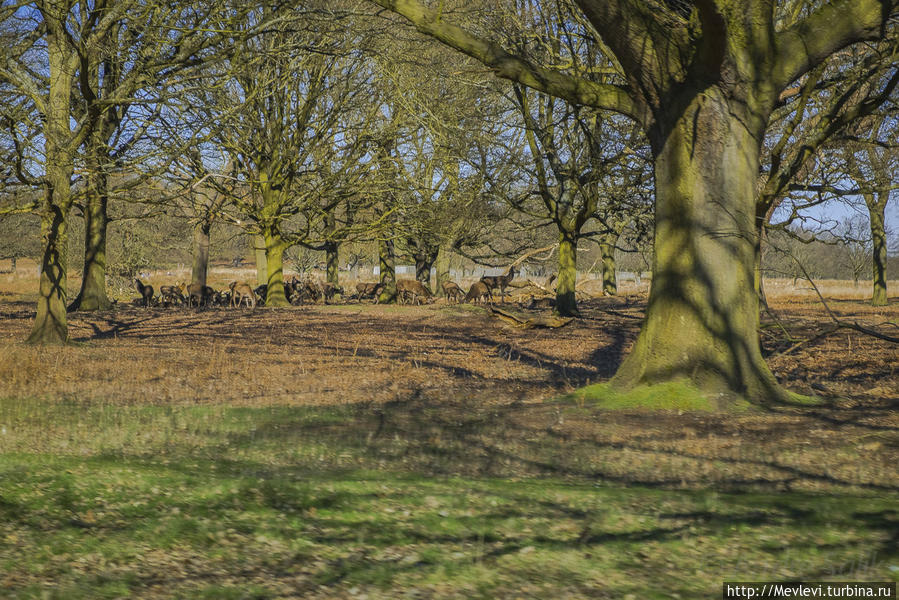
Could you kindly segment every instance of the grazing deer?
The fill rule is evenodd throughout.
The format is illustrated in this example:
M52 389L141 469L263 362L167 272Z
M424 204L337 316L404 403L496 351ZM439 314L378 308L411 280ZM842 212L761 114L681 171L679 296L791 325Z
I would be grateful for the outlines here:
M264 305L267 297L267 291L268 287L267 284L261 284L253 290L259 303Z
M450 280L442 282L442 289L448 301L452 301L457 303L463 301L465 294L458 284Z
M492 304L492 295L490 287L483 281L478 281L473 284L465 298L466 303L473 301L476 302L480 302L483 300Z
M400 279L396 281L397 293L401 301L408 301L412 304L421 304L421 298L424 298L429 303L433 301L432 294L421 282L417 280Z
M335 284L328 282L324 282L319 284L319 288L325 303L332 301L336 294L343 294L343 289Z
M136 278L135 281L136 288L141 296L141 301L145 307L149 307L152 300L154 296L154 288L150 285L145 285L141 280Z
M501 301L504 301L505 289L514 278L516 274L515 266L511 266L505 275L497 276L483 276L480 281L486 284L490 288L491 292L498 288L500 291Z
M216 292L214 289L208 286L191 283L186 285L182 283L180 288L186 291L186 294L188 306L192 306L195 301L197 306L206 305L214 298Z
M185 298L179 286L160 286L160 299L163 304L169 305L173 305L173 306L185 303Z
M376 305L379 300L379 296L383 290L384 286L379 282L368 283L366 282L361 282L356 284L357 298L361 300L362 298L373 297L375 301Z
M254 309L256 306L256 295L253 289L249 284L241 282L239 283L235 281L230 283L229 287L230 291L230 303L231 307L239 307L246 299L247 306Z

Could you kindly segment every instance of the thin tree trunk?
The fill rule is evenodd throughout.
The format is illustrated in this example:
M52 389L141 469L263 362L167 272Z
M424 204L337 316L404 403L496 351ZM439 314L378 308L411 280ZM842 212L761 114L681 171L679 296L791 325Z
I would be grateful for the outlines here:
M64 344L68 338L66 311L67 279L68 216L71 206L71 176L74 169L73 150L66 146L72 135L69 122L74 69L67 59L68 42L60 19L50 24L46 38L49 67L50 85L45 118L45 190L41 227L43 247L38 301L35 321L27 342L39 344L49 343Z
M886 306L888 302L886 269L887 257L887 243L884 223L886 202L869 203L870 226L873 244L872 253L873 283L872 306Z
M339 259L338 244L335 242L328 242L325 244L326 260L326 273L327 281L335 286L339 285Z
M210 237L211 224L204 219L193 225L192 262L191 282L194 286L206 286L208 272Z
M451 252L449 244L440 244L435 262L436 269L435 272L435 280L433 290L438 296L444 296L443 283L451 279L450 272L450 264Z
M397 292L396 285L395 262L395 252L393 240L379 240L379 264L380 274L379 279L383 288L378 300L379 303L392 303L396 301Z
M558 266L559 270L556 285L556 305L553 313L560 316L579 316L576 299L575 289L576 285L576 266L577 262L576 251L576 241L572 235L562 232L560 236Z
M64 344L68 338L66 311L68 226L66 212L51 198L47 198L41 225L43 248L36 318L30 335L26 342L34 344ZM52 196L52 188L46 195Z
M759 316L756 289L757 240L755 198L760 136L748 131L723 99L711 89L698 96L672 125L651 135L655 155L656 209L653 277L646 317L639 337L613 379L614 385L628 388L683 378L723 404L738 396L760 403L783 401L790 396L780 387L762 357L758 337Z
M68 311L85 311L108 310L113 306L106 293L107 236L108 216L107 212L108 197L105 173L99 172L99 165L89 179L85 210L85 240L83 277L79 293L69 306Z
M430 278L431 270L437 257L438 251L429 249L419 253L415 256L416 268L416 279L424 285L430 291L434 292L430 287Z
M273 227L264 229L265 249L265 258L267 269L266 281L267 287L265 306L270 307L289 306L284 287L283 276L283 254L285 246L279 231Z
M253 236L253 246L256 266L257 280L257 285L265 285L267 281L266 246L264 235L260 234Z
M617 240L610 240L599 243L599 248L602 261L603 293L610 295L617 295L617 281L615 257L614 253Z

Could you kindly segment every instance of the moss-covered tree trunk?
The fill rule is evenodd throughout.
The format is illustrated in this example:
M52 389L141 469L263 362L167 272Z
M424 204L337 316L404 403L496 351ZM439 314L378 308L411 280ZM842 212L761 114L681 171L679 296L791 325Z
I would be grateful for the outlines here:
M280 232L275 225L263 228L263 236L265 241L266 281L267 289L265 301L265 306L269 307L288 306L289 302L286 296L283 278L283 255L286 245L281 236Z
M108 208L108 196L106 174L99 171L99 164L88 176L87 193L85 203L85 236L83 277L79 293L69 306L68 311L85 311L108 310L113 306L106 293L106 284Z
M613 378L613 384L624 388L685 378L706 393L723 399L737 395L764 403L787 398L762 358L758 338L758 302L755 287L757 232L755 225L755 203L760 134L749 131L729 107L726 100L712 88L697 95L669 126L660 125L651 136L655 156L656 208L653 276L646 318L634 347Z
M872 197L870 201L866 198L869 210L872 241L873 290L872 299L872 306L886 306L888 302L886 266L887 260L887 242L885 228L885 201L877 202Z
M192 257L192 262L191 283L197 286L206 286L208 272L210 237L211 224L206 220L201 220L193 226Z
M339 285L339 248L337 242L325 242L326 264L326 277L328 282L336 286Z
M393 240L379 240L379 280L383 287L378 299L378 303L392 303L396 301L397 291L396 286L395 263L395 250Z
M435 261L435 279L433 289L435 295L444 296L443 283L451 279L450 272L450 266L451 250L449 244L441 244L438 248L437 255Z
M560 238L558 265L558 276L556 282L556 303L554 314L562 316L579 316L576 299L576 294L577 260L576 256L577 248L577 242L575 236L562 232Z
M610 295L617 295L617 280L615 258L614 252L617 240L610 240L604 240L599 244L602 266L603 293Z
M266 284L267 280L266 249L264 236L260 234L253 236L253 246L256 268L257 285L262 285Z

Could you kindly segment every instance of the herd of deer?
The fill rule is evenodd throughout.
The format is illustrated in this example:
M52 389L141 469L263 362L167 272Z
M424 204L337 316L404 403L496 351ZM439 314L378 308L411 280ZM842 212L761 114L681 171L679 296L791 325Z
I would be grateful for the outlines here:
M185 283L161 286L157 297L152 285L145 284L139 279L135 279L135 286L141 297L133 302L146 307L155 306L171 307L176 306L222 306L255 308L257 304L264 304L268 287L264 284L255 288L244 282L231 282L227 290L217 291L210 286ZM509 283L517 273L513 265L504 276L485 276L471 286L466 295L456 282L448 281L441 283L444 294L449 302L493 302L493 291L498 290L502 298ZM290 303L295 305L319 301L330 302L335 295L344 293L342 289L330 283L294 278L284 282L285 296ZM400 303L417 304L434 302L434 297L430 290L419 281L401 279L396 281L397 299ZM356 294L349 298L358 300L373 299L376 304L383 290L383 283L360 283L356 284Z

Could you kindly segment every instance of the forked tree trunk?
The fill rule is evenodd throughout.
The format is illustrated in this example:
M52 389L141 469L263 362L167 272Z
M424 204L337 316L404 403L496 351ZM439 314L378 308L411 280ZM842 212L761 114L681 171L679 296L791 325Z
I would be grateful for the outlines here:
M888 302L886 269L887 255L887 243L884 222L886 202L881 202L876 204L869 204L870 226L873 244L872 251L873 283L872 306L886 306Z
M85 240L83 277L79 293L69 306L68 311L85 311L108 310L113 306L106 293L107 236L108 216L107 212L108 200L105 174L97 173L90 177L89 188L85 210Z
M266 284L267 280L266 249L264 236L260 235L253 236L253 247L256 266L257 281L257 285L262 285Z
M554 314L561 316L579 316L576 299L576 259L577 243L574 237L564 232L560 234L558 276L556 283L556 302Z
M615 259L614 255L616 240L600 242L599 246L602 264L603 293L610 295L617 295L617 280Z
M758 337L758 301L755 288L757 234L755 223L755 186L758 174L759 136L754 136L734 115L723 98L710 91L698 95L671 126L651 136L655 157L656 205L653 277L645 321L636 343L612 380L614 385L627 388L684 378L712 397L717 397L726 405L735 395L760 403L787 400L788 394L780 387L762 357Z
M328 242L325 244L326 260L326 273L327 281L335 286L339 285L339 259L338 244L335 242Z
M211 224L207 221L201 220L193 226L192 261L191 283L197 286L206 286L208 272L210 237Z
M396 301L397 291L396 286L394 241L390 240L381 240L379 243L379 268L380 272L379 279L383 287L382 291L378 299L378 303L392 303Z
M266 228L263 233L265 241L265 255L267 270L266 280L267 288L265 306L270 307L289 306L284 287L283 276L283 253L285 249L285 245L278 230L274 228Z

